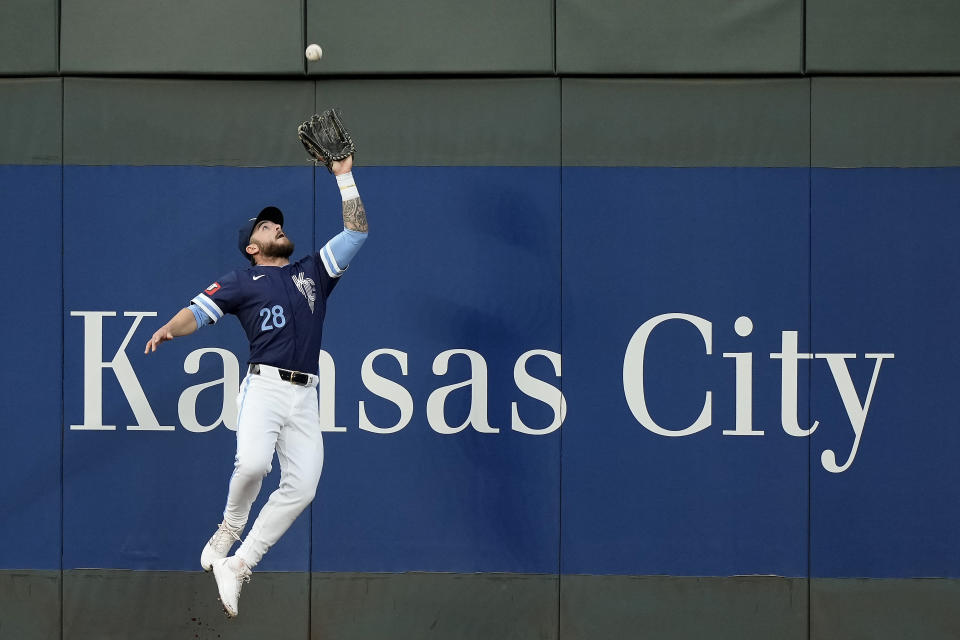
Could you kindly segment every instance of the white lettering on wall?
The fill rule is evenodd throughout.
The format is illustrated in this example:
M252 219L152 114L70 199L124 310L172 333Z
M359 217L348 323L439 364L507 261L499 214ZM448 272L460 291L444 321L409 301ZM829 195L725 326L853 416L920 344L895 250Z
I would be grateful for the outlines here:
M865 353L864 358L875 360L872 376L861 401L846 361L857 357L850 353L800 353L798 331L781 331L781 352L768 354L771 360L780 360L781 394L781 427L791 437L809 437L822 423L816 419L808 426L799 424L799 360L825 360L843 404L853 435L850 451L841 464L834 449L821 451L821 466L830 473L842 473L851 467L859 450L883 361L896 357L891 353ZM69 315L83 319L83 422L70 425L70 430L115 431L117 426L103 424L103 371L109 369L115 376L137 423L125 427L131 431L174 431L174 425L160 425L125 350L144 318L157 316L156 312L124 311L122 316L133 319L124 337L109 360L104 359L104 319L116 318L117 311L71 311ZM698 417L689 425L660 425L649 413L645 383L646 349L656 329L663 323L680 320L695 327L703 341L705 358L713 356L713 324L705 318L683 312L656 315L640 325L632 335L623 355L623 392L629 410L640 425L656 435L674 438L694 435L712 426L712 389L706 389ZM467 357L471 371L467 379L435 388L426 399L426 417L429 427L439 434L454 435L470 427L481 433L500 433L500 429L490 424L488 414L489 374L486 360L478 351L448 348L431 361L434 376L447 375L452 357ZM178 397L177 412L183 429L196 433L210 432L220 425L237 430L237 398L241 374L239 360L228 349L202 348L189 352L182 367L188 375L198 374L202 357L208 354L219 355L223 376L185 387ZM513 382L520 393L553 409L549 424L530 424L522 419L519 401L510 402L510 429L528 435L546 435L557 431L565 421L567 409L562 387L533 376L526 369L531 358L544 357L551 363L556 377L562 378L561 353L534 348L519 355L513 366ZM402 383L374 372L374 361L381 357L396 362L401 377L408 376L410 355L397 349L381 348L368 353L361 366L361 382L372 394L397 406L399 417L393 425L374 425L364 400L357 403L358 429L376 434L393 434L409 426L415 414L414 396ZM723 352L720 357L734 361L735 425L721 431L724 436L763 436L766 432L753 424L753 395L754 355L751 351ZM346 432L349 427L335 426L336 366L330 354L321 350L317 367L321 382L318 391L321 431ZM198 398L204 390L220 387L221 412L211 424L201 424L196 415ZM446 423L445 407L450 394L462 389L469 393L469 410L461 425ZM751 318L741 315L734 324L734 332L743 339L751 335L754 328Z
M883 359L894 359L894 354L865 354L865 358L877 361L862 405L846 364L846 359L856 359L856 354L838 353L798 353L798 335L796 331L782 331L781 336L781 353L770 353L770 359L781 361L781 421L785 434L796 437L810 436L821 423L815 420L810 428L801 428L798 422L798 360L815 358L826 360L845 408L854 436L850 453L844 464L838 464L834 450L824 450L821 455L821 463L824 469L832 473L840 473L850 468L856 456ZM658 315L642 324L634 333L624 354L623 387L626 401L633 415L642 426L659 435L673 437L690 435L711 426L711 390L706 391L706 399L699 418L689 427L678 429L665 428L654 422L648 411L644 386L644 354L652 331L663 322L676 319L687 321L699 330L706 346L706 356L711 355L712 323L697 316L676 313ZM753 358L750 352L722 353L723 358L733 358L735 363L736 425L732 430L723 430L723 435L763 435L763 430L754 429L752 422L752 390ZM735 322L735 332L742 337L747 337L753 331L753 323L744 315Z
M128 426L127 430L142 431L173 431L175 426L160 425L147 399L125 351L134 333L144 317L156 317L156 312L125 311L123 316L135 318L124 339L110 361L103 361L103 317L116 317L116 311L71 311L71 316L84 318L84 419L82 424L69 426L73 430L116 430L116 425L104 425L102 417L102 375L104 369L111 369L116 376L122 391L133 412L137 424Z
M433 363L433 374L442 375L447 373L450 358L454 355L464 355L468 357L471 367L471 377L462 382L440 387L431 393L427 402L427 416L429 425L439 434L456 434L471 424L475 430L485 433L499 433L499 428L489 426L487 414L487 365L482 355L475 351L463 349L449 349L437 355ZM470 387L470 409L466 419L460 426L452 427L446 423L444 412L446 399L453 390Z
M511 428L515 431L532 435L546 435L558 429L564 421L566 414L566 401L560 389L546 382L531 376L526 369L526 363L532 356L542 356L547 358L553 366L554 372L557 377L561 377L561 354L552 351L542 350L532 350L526 352L519 357L515 364L514 371L514 380L519 391L551 407L554 415L553 419L549 425L538 429L529 426L522 421L519 415L517 402L511 402Z
M199 370L200 359L205 354L215 354L221 357L223 376L209 382L193 385L184 390L178 401L178 415L181 423L186 430L198 433L209 431L223 423L230 430L237 431L237 398L239 391L239 363L235 355L228 350L216 348L206 348L193 351L186 356L184 363L184 371L189 374L196 374ZM200 392L215 386L221 386L221 412L211 425L201 425L196 417L196 403Z
M769 358L781 360L781 423L785 432L791 436L802 437L812 434L819 427L819 422L815 421L808 429L799 427L798 416L798 359L813 359L813 353L798 353L798 331L782 331L781 353L771 353Z
M394 433L404 428L410 421L413 415L413 400L408 390L398 383L377 374L373 369L373 361L379 356L389 356L398 361L401 375L406 376L408 372L407 367L407 353L398 350L383 348L371 352L364 360L362 364L361 378L365 386L376 395L390 401L400 409L400 417L395 425L388 427L378 427L371 422L366 414L364 401L359 401L359 428L370 432L384 434Z
M749 352L737 352L735 353L723 353L722 358L733 358L735 362L735 428L731 430L723 430L723 435L748 436L752 435L759 436L765 435L763 430L754 430L752 423L752 390L753 354ZM741 337L746 337L750 335L753 329L753 323L749 317L741 316L735 322L735 332Z
M826 470L836 474L848 469L853 462L858 449L883 359L893 359L895 354L865 354L865 359L876 359L875 366L863 404L861 404L846 364L846 359L857 357L853 354L816 354L816 358L826 359L844 404L847 415L854 432L854 441L847 461L842 465L837 465L836 456L833 450L824 450L821 455L821 463Z
M639 423L647 429L656 434L669 437L678 437L690 435L708 428L711 424L712 392L707 390L702 408L698 417L691 425L681 428L666 428L656 423L651 416L647 407L644 383L644 360L647 343L653 330L664 322L671 320L682 320L688 322L698 329L704 341L707 356L712 354L712 323L697 316L680 313L669 313L656 316L643 323L634 333L626 349L623 368L623 386L628 406Z

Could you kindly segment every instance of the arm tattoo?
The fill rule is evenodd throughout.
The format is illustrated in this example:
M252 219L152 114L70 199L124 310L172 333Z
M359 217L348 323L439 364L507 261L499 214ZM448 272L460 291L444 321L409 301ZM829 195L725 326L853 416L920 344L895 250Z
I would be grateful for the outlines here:
M360 232L368 232L368 226L365 209L360 197L343 202L343 214L344 226L348 229Z

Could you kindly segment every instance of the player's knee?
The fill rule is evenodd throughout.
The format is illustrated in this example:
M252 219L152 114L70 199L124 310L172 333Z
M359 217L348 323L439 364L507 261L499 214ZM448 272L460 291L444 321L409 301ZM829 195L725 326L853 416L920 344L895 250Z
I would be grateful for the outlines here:
M302 487L295 489L293 496L296 506L302 509L307 507L313 500L316 494L316 485L312 485L314 486Z
M235 466L234 475L242 477L251 480L259 480L266 476L271 471L272 465L270 460L250 458L238 458L235 462Z

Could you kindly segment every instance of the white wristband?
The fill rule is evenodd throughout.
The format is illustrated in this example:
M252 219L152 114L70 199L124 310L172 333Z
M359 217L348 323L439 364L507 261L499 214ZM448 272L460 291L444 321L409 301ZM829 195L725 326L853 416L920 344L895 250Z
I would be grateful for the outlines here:
M355 199L359 197L359 193L354 181L352 171L339 175L335 176L339 187L342 199L344 201Z

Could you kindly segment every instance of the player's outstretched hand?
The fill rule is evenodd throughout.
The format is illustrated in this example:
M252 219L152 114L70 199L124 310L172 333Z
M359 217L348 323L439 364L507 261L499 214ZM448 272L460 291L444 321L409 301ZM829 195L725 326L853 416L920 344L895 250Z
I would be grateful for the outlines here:
M352 154L341 161L333 161L331 164L331 170L334 175L339 175L347 173L352 170L353 155Z
M148 354L156 351L157 347L163 342L171 340L175 337L174 336L170 329L165 326L155 332L151 338L147 343L144 354Z
M335 173L334 164L343 161L356 152L356 146L339 113L335 108L325 110L322 114L315 114L308 120L299 125L297 131L298 138L311 158L317 163L325 165L331 173Z

